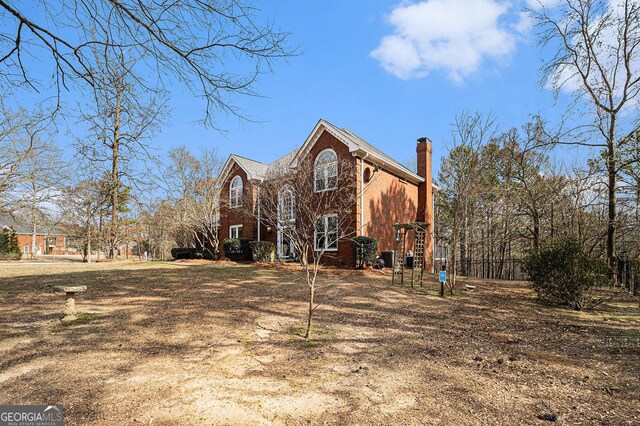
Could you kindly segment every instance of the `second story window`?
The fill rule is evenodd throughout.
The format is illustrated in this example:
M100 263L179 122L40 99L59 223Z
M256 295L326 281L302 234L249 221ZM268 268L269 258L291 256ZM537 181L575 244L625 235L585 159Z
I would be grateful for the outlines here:
M327 149L320 152L315 159L314 168L314 191L319 192L335 189L337 187L338 167L337 155L332 149Z
M241 176L235 176L232 180L230 184L229 197L229 204L230 208L234 208L242 206L243 182Z

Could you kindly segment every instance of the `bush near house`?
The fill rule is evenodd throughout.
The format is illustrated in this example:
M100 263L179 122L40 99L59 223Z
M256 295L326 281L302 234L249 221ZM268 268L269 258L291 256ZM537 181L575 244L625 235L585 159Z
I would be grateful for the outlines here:
M22 256L17 236L14 230L8 228L4 228L0 234L0 260L20 260Z
M252 257L254 261L263 262L274 262L275 260L276 247L274 243L267 241L251 241L250 245L252 253Z
M223 245L224 255L229 259L235 261L250 261L253 259L252 250L250 244L252 240L248 238L228 238L223 241Z
M568 239L546 245L534 253L525 258L525 270L529 274L532 288L537 293L539 298L556 303L566 304L576 310L580 310L599 301L591 297L591 290L596 286L607 284L609 269L604 261L586 253L580 243L574 239Z
M212 251L208 249L186 248L172 248L171 253L172 257L177 260L180 259L198 259L215 260L216 257Z
M361 269L365 267L365 265L371 265L375 264L378 251L378 241L376 238L367 236L357 236L352 239L352 252L356 268Z

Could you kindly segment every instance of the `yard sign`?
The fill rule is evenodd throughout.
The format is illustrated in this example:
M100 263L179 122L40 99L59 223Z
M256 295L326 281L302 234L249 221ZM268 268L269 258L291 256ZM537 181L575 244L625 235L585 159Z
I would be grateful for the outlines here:
M440 271L439 276L439 281L442 282L446 282L446 271Z

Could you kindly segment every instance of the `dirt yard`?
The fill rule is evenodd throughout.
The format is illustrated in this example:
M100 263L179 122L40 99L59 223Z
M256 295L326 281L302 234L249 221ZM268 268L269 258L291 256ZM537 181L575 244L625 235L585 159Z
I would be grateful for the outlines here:
M545 414L557 415L556 425L640 425L640 311L637 300L620 296L592 312L578 312L537 304L533 293L521 283L478 282L477 290L441 300L434 281L426 292L391 286L390 274L324 271L314 341L308 345L298 336L304 324L305 288L297 273L289 268L232 265L126 264L0 265L0 403L25 404L63 403L69 425L164 424L342 424L532 425L553 423L537 418ZM88 285L89 289L76 299L81 317L70 326L59 323L65 298L46 287L64 283Z

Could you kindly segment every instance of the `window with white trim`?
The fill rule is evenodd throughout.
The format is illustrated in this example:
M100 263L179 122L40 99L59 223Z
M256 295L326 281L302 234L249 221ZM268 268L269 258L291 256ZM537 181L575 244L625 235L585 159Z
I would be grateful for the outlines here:
M243 225L231 225L229 229L229 238L242 238Z
M29 251L29 246L24 246L24 253L28 253Z
M232 208L236 208L242 206L242 202L243 184L242 178L239 176L235 176L232 180L230 184L229 195L229 206Z
M336 215L329 215L318 219L316 222L314 243L316 252L324 250L329 251L336 251L338 248L338 223Z
M314 164L314 191L319 192L335 189L337 187L338 167L338 163L337 154L331 149L326 149L317 154Z
M295 202L293 189L289 185L285 185L280 191L278 195L278 221L281 226L287 226L291 225L295 223Z

